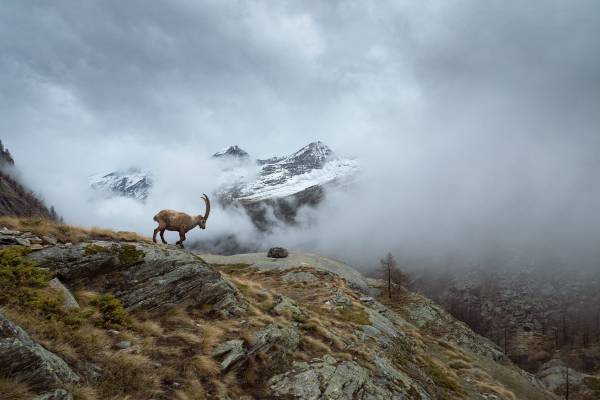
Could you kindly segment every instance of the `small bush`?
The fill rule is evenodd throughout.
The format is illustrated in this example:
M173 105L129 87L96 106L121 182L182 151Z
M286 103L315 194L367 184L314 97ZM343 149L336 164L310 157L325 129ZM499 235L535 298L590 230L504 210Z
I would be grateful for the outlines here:
M48 287L48 283L53 275L45 269L38 268L36 263L24 257L31 251L26 247L14 246L0 250L0 305L12 305L24 311L31 312L45 320L55 320L71 327L79 327L89 315L79 309L65 309L63 305L64 299L62 292Z
M145 253L137 248L136 246L128 244L118 246L117 250L118 257L120 262L125 265L132 265L140 261L145 257Z
M129 324L129 316L127 312L120 301L111 294L107 293L99 296L91 302L92 305L98 308L102 316L102 322L105 327L116 326L125 326Z

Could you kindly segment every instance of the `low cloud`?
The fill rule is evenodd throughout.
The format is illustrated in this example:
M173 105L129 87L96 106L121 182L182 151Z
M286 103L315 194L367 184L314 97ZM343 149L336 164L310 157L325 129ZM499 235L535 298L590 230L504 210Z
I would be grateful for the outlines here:
M245 215L215 207L206 231L196 231L191 238L201 240L232 232L263 245L275 243L325 253L366 267L390 250L408 262L440 265L459 254L465 261L510 258L519 263L542 260L571 265L597 265L596 239L600 231L598 156L600 149L600 54L595 38L600 35L599 4L591 1L514 4L499 1L389 2L357 3L351 1L284 3L226 1L193 3L181 0L167 3L128 2L28 4L14 1L0 11L0 116L3 122L3 142L10 148L27 184L46 198L71 223L151 233L153 214L164 207L194 213L203 211L200 193L212 191L219 185L220 169L208 160L213 152L236 143L258 159L289 153L314 140L322 140L341 155L357 157L363 170L353 188L330 192L319 209L301 211L302 228L278 227L269 238L256 234ZM156 185L145 205L124 199L90 200L87 176L133 166L153 171Z

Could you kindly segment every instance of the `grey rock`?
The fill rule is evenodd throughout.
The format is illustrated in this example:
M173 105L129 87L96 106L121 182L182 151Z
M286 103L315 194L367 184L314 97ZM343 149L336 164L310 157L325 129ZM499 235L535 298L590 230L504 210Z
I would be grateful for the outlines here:
M68 288L66 288L58 278L54 278L49 282L49 286L56 289L61 291L63 295L64 299L63 304L65 308L80 308L78 303Z
M212 357L218 358L224 356L221 362L221 370L226 370L233 364L241 359L245 355L245 351L243 347L243 340L230 340L219 345L215 348L211 354Z
M301 272L289 272L284 275L283 275L282 279L287 282L294 283L305 283L312 282L317 280L316 276L309 272L305 272L299 271Z
M14 240L18 245L25 246L30 246L31 244L31 242L29 240L29 239L17 237L15 237Z
M368 370L353 361L339 362L330 356L325 356L321 359L315 359L310 362L295 362L291 370L272 377L269 382L272 396L277 399L318 400L324 399L351 400L402 399L407 397L403 388L382 375L380 379L374 381ZM407 377L409 383L413 382Z
M352 299L348 296L338 291L336 291L332 296L329 301L333 306L351 306L353 303Z
M57 239L51 236L42 236L41 240L42 238L43 243L51 245L56 245L57 243Z
M35 251L40 250L46 247L41 244L31 244L29 247L30 249Z
M271 258L284 258L288 257L288 253L287 249L280 247L273 247L268 250L268 252L267 256Z
M27 239L33 244L41 244L43 243L42 239L36 236L32 236Z
M80 379L62 359L33 341L24 330L0 313L0 371L3 376L12 376L28 384L32 389L45 390L62 386L66 383L76 382Z
M104 241L94 241L70 246L55 246L30 254L29 257L39 262L40 267L48 268L57 274L60 280L72 288L93 286L102 292L112 292L130 310L142 309L153 310L188 301L207 307L207 312L226 317L243 313L248 306L238 289L222 277L199 257L188 251L173 247L140 242L123 244Z
M0 230L0 234L6 235L10 235L15 236L21 235L21 232L17 230L13 230L6 228L8 227L4 227Z
M277 303L273 309L275 312L281 315L287 312L291 313L294 318L299 319L305 317L305 314L295 301L286 296L280 295Z
M542 366L537 374L537 377L548 390L554 391L566 384L566 367L562 360L558 359L553 359L542 365ZM569 381L570 385L576 386L581 384L585 375L571 368L569 370Z
M271 371L279 371L287 362L288 354L296 350L300 342L301 338L299 333L296 327L292 325L281 325L271 324L256 332L256 343L241 357L230 363L229 368L242 366L248 360L260 352L266 354L269 358L268 364Z
M40 395L36 396L31 400L73 400L73 399L72 395L65 390L63 389L56 389L54 391Z
M127 349L131 347L131 342L129 341L123 340L125 341L121 341L115 344L115 348L116 347L120 349Z

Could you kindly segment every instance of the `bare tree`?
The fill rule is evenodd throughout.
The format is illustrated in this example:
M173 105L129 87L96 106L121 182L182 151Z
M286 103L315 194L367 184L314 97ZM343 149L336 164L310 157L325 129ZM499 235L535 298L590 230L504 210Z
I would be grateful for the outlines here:
M391 294L392 272L396 267L396 261L392 254L388 252L386 256L379 261L381 265L384 273L386 277L388 290L388 297L390 300L392 296Z

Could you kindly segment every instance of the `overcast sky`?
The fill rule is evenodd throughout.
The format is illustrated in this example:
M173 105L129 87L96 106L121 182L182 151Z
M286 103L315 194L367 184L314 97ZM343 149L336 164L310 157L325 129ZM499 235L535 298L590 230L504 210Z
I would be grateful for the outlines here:
M496 246L500 239L518 236L518 244L560 246L568 253L593 252L600 229L599 183L600 147L600 3L596 1L231 1L5 1L0 9L0 138L13 153L25 180L73 223L114 225L121 229L147 229L130 218L148 219L149 209L137 209L125 218L104 209L89 211L82 188L87 175L135 165L153 169L162 180L161 201L169 207L188 206L184 201L212 184L214 171L204 163L209 154L236 143L257 158L289 153L309 142L320 139L340 154L359 158L363 171L362 195L336 199L338 213L326 212L317 228L288 236L290 245L309 246L307 238L327 231L328 245L312 243L314 248L337 256L351 245L364 256L363 246L369 246L368 258L388 249L435 249L442 255L460 248ZM231 229L231 219L224 218L221 230ZM378 230L383 236L363 235Z

